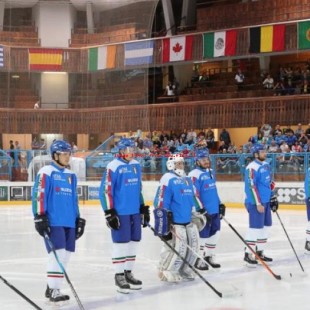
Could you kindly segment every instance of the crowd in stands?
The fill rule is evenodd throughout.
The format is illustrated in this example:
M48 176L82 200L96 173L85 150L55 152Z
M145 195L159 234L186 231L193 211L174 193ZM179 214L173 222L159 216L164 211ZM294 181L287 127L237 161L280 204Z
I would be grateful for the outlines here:
M167 157L171 154L176 153L180 153L186 158L192 158L195 154L195 145L199 144L203 144L207 146L211 153L216 153L216 164L218 172L229 172L227 173L240 172L241 166L245 166L247 159L250 160L251 147L258 143L263 144L270 156L269 161L274 153L277 163L277 168L284 170L292 166L293 170L297 170L302 168L304 159L302 155L298 156L298 153L310 152L310 123L304 131L302 124L298 124L295 131L289 126L285 128L281 128L277 124L274 129L268 124L263 124L256 135L250 136L248 140L245 144L238 147L232 143L229 132L224 127L219 134L219 141L216 143L214 133L212 129L196 131L192 129L177 133L173 131L169 133L163 131L159 132L157 131L149 132L144 137L139 129L136 133L130 132L127 136L135 140L137 148L137 158L144 167L148 166L155 170L158 161L163 157ZM111 151L115 153L118 151L116 146ZM240 154L246 154L246 156L240 159Z

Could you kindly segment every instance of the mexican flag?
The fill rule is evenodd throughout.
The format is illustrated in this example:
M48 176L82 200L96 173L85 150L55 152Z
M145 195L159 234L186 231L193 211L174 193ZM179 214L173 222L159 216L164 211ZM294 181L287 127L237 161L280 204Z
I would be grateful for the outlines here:
M236 54L237 32L236 30L230 30L228 31L223 31L208 33L203 34L203 58L211 58L225 56L233 56Z

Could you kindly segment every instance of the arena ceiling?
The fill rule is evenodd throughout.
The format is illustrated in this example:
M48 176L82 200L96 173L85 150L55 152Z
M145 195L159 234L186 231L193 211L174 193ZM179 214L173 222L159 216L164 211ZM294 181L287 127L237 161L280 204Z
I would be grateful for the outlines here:
M21 8L32 7L39 3L53 3L62 4L69 3L74 6L78 10L86 10L86 3L93 3L94 8L100 10L100 11L113 9L119 7L127 5L132 3L149 1L153 2L158 0L0 0L1 2L5 2L5 8Z

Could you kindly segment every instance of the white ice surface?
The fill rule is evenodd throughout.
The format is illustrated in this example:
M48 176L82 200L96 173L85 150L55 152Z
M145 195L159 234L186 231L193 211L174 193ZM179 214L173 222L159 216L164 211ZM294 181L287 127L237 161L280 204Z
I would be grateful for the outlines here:
M293 309L297 310L310 309L307 295L310 291L310 278L302 270L295 256L277 217L273 215L272 235L267 246L265 254L274 258L274 263L270 266L274 273L282 276L283 280L277 280L262 266L252 270L243 265L243 243L227 224L222 221L222 233L217 250L217 261L222 264L221 270L201 272L207 281L225 296L221 299L199 278L192 282L173 284L161 283L157 276L157 264L162 242L147 228L143 229L143 239L140 244L134 275L143 281L143 289L126 295L117 293L114 284L114 272L111 262L111 243L109 230L105 225L103 213L99 206L81 206L81 214L87 221L86 233L77 243L77 250L71 257L67 272L85 309L150 310L172 309L185 310L230 310L250 310ZM0 275L43 309L51 309L44 297L46 285L46 253L42 238L35 232L30 206L17 206L0 206ZM304 255L305 233L307 223L305 211L278 211L285 226L304 269L310 272L310 256ZM35 309L17 294L0 280L0 310ZM243 237L247 227L247 215L245 210L227 209L226 218ZM64 280L63 291L71 296L70 303L61 309L74 310L79 308L69 287Z

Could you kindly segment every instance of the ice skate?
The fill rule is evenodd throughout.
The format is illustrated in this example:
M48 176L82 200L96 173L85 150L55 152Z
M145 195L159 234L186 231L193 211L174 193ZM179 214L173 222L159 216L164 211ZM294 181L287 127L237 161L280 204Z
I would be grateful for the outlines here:
M128 294L129 292L130 286L127 282L125 276L125 274L119 273L120 274L115 274L115 284L117 287L117 291L124 294Z
M305 246L305 254L310 255L310 241L306 241Z
M131 271L125 271L125 278L127 282L130 286L130 289L135 290L140 290L142 287L142 281L139 280L134 277Z
M220 268L221 266L221 265L215 262L214 259L214 255L210 255L212 256L207 256L204 258L207 263L213 268Z
M51 293L52 289L51 290L47 284L47 287L45 293L45 297L49 299L51 297Z
M208 266L202 259L198 258L195 263L194 266L197 269L203 271L209 270L209 267Z
M48 287L50 295L49 299L50 305L57 306L62 306L66 304L70 298L69 296L61 293L59 289L49 289Z
M269 263L273 261L273 259L268 257L264 255L263 251L257 251L257 255L265 262L269 262Z
M246 262L246 266L252 268L256 268L256 267L258 263L254 255L249 253L245 253L244 260Z

